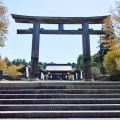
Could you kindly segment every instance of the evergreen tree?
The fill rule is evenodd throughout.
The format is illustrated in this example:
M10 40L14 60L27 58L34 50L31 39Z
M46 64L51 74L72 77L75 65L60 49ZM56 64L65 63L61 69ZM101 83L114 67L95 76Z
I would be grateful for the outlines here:
M12 63L11 62L6 56L4 59L6 61L7 65L7 67L10 67Z

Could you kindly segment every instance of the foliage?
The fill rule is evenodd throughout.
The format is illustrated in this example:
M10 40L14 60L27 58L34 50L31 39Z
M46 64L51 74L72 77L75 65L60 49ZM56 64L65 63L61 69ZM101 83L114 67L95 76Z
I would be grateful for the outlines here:
M17 76L21 74L21 73L16 71L18 70L17 69L21 68L21 64L20 66L12 65L8 68L9 70L9 76L15 79L19 77Z
M70 73L68 76L68 80L72 80L72 75Z
M105 74L105 69L102 63L103 63L104 57L105 54L109 51L116 49L118 49L119 41L119 40L116 36L114 30L114 28L111 17L109 15L106 19L105 18L103 22L103 26L102 28L105 33L105 35L100 36L99 44L100 44L99 46L100 50L94 55L94 59L97 64L97 65L99 68L101 73L104 74Z
M80 54L77 59L77 68L81 69L82 71L84 69L83 60L83 54ZM91 66L95 66L99 68L97 63L94 59L94 56L91 56Z
M120 68L119 70L120 66L119 61L120 63L119 59L120 61L120 49L116 49L118 50L114 50L107 52L107 53L104 57L103 65L105 68L107 73L111 75L119 75L120 73Z
M103 31L105 32L105 36L101 37L103 38L100 42L105 46L103 47L107 49L107 51L108 51L116 49L120 48L119 47L120 39L116 37L115 32L113 31L115 31L111 17L110 16L108 17L105 19L104 18Z
M117 36L120 37L120 1L116 1L116 8L111 8L111 10L110 11L113 23L113 27L114 26L116 31L115 31Z
M99 68L99 66L95 60L94 61L94 56L91 56L91 66L94 67L95 66Z
M106 34L105 37L102 38L104 38L101 43L105 46L103 47L106 48L106 53L103 55L106 55L102 57L104 57L103 65L105 68L107 73L111 75L119 75L120 67L120 52L119 54L120 50L120 1L116 2L116 7L115 9L111 9L111 17L108 17L108 18L104 20L104 26L105 26L103 30L104 30Z
M43 63L44 69L45 69L47 65L47 63L45 62Z
M11 62L6 56L4 59L6 61L7 65L7 67L10 67L12 63Z
M101 74L99 69L97 68L99 67L92 67L92 74L93 78L96 78L100 76Z
M105 74L105 67L104 69L102 62L103 64L103 60L104 56L107 52L105 49L105 51L100 49L94 56L94 60L96 64L96 66L101 70L99 71L103 74Z
M25 65L27 63L25 59L15 59L12 61L12 65L13 64L17 66L21 65L19 64Z
M77 64L73 62L71 65L72 65L72 68L76 68L77 66Z
M44 64L41 62L39 62L38 65L40 68L44 69Z
M8 30L7 30L9 23L9 21L7 15L6 17L7 9L4 5L2 1L3 0L0 0L0 46L3 47L4 45L4 43L6 39L6 34L8 34Z
M83 65L83 54L80 54L77 59L77 68L78 68L82 70L83 70L84 66Z
M7 65L6 61L1 58L0 59L0 70L2 70L4 74L5 73L7 72Z

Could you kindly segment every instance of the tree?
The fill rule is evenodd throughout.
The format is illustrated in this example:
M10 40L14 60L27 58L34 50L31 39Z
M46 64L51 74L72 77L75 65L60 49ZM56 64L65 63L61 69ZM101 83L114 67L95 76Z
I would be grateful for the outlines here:
M83 54L80 54L77 59L77 66L76 64L77 68L78 68L82 70L84 69L83 60ZM98 66L94 59L94 56L91 56L91 66L95 66L98 67Z
M5 60L3 60L0 56L0 70L2 70L4 74L5 73L7 72L7 64Z
M14 59L12 62L12 64L17 65L17 60Z
M83 68L83 54L80 54L77 59L77 68L78 68L82 70L83 70L84 66Z
M43 63L44 69L45 69L47 65L47 63L45 62Z
M111 9L111 17L108 17L108 18L104 20L104 24L106 27L105 26L104 30L106 34L105 40L102 41L102 42L106 48L107 50L106 54L104 58L103 64L108 74L109 73L111 75L115 75L119 74L119 61L120 57L119 55L120 49L119 51L120 47L120 1L118 2L116 2L116 7L115 9Z
M111 75L119 75L120 73L120 68L119 70L120 66L119 64L120 60L119 62L120 58L120 49L116 49L118 50L114 50L107 52L107 53L104 57L103 66L104 66L107 73Z
M71 65L73 66L71 67L75 69L77 66L77 64L73 62Z
M0 46L3 47L4 45L4 43L6 39L6 34L8 34L8 30L7 30L9 23L8 17L6 15L7 11L7 7L5 7L2 1L3 0L0 0Z
M108 51L112 50L117 49L120 47L118 46L120 42L119 38L116 36L115 31L113 24L112 18L110 16L108 17L105 19L104 18L103 31L105 32L105 36L101 37L104 38L100 41L103 45L105 49L106 47L107 51Z
M10 61L6 56L4 59L6 62L7 63L7 67L10 67L12 63Z
M17 69L21 68L21 66L11 65L9 68L9 76L15 79L19 78L18 77L21 73L16 71L18 70Z
M119 38L120 36L120 1L116 1L116 8L111 8L110 13L111 13L111 17L113 22L114 28L115 26L116 34Z
M94 61L94 56L91 56L91 65L92 67L96 67L99 68L99 66L95 60Z
M40 68L44 69L44 65L41 61L40 63L39 61L38 66L40 66Z
M15 59L12 61L12 65L13 64L17 66L22 65L20 64L25 65L27 63L25 59L21 60L23 59Z
M100 71L97 67L93 66L95 67L92 67L92 74L93 78L96 78L100 76L101 75Z
M22 62L23 66L24 65L27 63L25 59L23 59Z
M111 17L109 15L105 20L104 18L102 29L105 33L105 35L100 36L99 45L100 50L94 55L94 60L97 64L98 67L99 65L100 72L103 74L105 74L105 67L104 69L102 62L103 64L103 60L106 53L107 55L107 52L113 50L113 49L117 49L118 48L117 46L119 42L119 41L116 37L114 30L114 28Z
M107 49L106 49L102 47L103 45L104 44L100 44L100 49L94 56L94 62L95 62L97 67L99 68L101 73L104 74L105 74L105 68L104 68L102 63L103 63L104 56L107 52Z

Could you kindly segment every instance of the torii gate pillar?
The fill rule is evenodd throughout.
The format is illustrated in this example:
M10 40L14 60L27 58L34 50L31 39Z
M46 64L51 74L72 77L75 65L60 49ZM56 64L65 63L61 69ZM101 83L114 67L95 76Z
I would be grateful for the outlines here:
M40 29L40 22L36 21L34 21L33 26L33 32L32 45L31 60L32 66L31 71L30 78L36 78L38 74L38 68L39 54L39 43Z
M90 48L90 44L89 29L89 25L87 21L86 21L82 23L82 35L83 49L83 57L84 71L84 79L87 80L88 79L89 81L92 77L91 72L91 59Z

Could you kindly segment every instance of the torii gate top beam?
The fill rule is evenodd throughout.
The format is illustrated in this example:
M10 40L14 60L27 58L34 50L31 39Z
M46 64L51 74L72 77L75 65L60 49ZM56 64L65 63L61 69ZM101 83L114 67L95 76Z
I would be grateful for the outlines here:
M38 16L28 16L20 15L12 14L12 16L15 20L17 23L33 23L34 21L38 21L42 24L81 24L85 21L86 21L90 24L102 24L104 19L110 15L102 16L88 17L52 17Z

